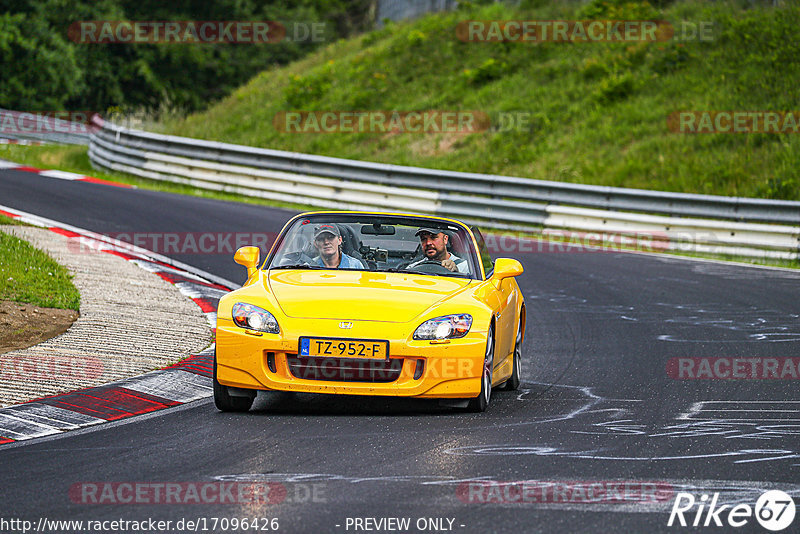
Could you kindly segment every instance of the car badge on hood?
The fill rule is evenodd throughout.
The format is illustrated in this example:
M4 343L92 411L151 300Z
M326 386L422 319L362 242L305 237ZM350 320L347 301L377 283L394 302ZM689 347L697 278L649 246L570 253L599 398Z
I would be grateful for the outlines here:
M353 322L343 321L339 323L339 328L342 329L351 329L353 326Z

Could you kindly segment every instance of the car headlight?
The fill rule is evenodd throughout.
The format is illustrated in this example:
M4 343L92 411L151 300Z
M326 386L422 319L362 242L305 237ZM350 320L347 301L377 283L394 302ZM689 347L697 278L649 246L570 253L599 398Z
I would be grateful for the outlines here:
M276 319L271 313L263 309L253 305L239 302L234 305L232 311L233 321L237 326L262 332L273 333L279 333L280 329Z
M467 314L458 314L439 317L431 319L421 324L414 332L413 338L417 340L435 340L452 339L464 337L468 332L472 323L472 316Z

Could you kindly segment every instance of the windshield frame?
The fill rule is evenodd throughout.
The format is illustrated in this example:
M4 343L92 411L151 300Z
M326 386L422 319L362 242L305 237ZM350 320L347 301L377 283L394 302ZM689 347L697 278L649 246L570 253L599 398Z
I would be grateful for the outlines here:
M421 215L410 215L375 212L330 211L326 212L309 212L296 215L288 221L271 247L269 252L259 268L260 271L287 269L289 267L275 266L268 267L281 249L286 238L299 219L308 219L310 224L317 222L330 222L330 218L341 218L343 224L359 222L363 224L366 217L372 222L379 222L383 224L395 224L409 226L454 226L468 238L470 262L475 272L465 276L465 273L432 273L415 271L379 269L375 270L367 269L340 269L345 272L390 272L458 278L468 280L485 280L485 272L477 248L475 237L469 225L452 219ZM322 267L318 270L337 270ZM310 266L310 269L317 270L315 266Z

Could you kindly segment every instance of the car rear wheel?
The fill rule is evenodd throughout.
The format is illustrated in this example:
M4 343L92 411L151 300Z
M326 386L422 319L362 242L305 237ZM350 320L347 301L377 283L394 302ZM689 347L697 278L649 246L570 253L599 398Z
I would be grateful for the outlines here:
M503 385L501 389L509 391L514 391L518 389L521 380L522 360L521 350L522 342L522 317L520 317L517 333L515 338L515 342L512 363L513 367L512 374L507 381Z
M213 392L215 405L219 411L228 412L245 412L250 409L256 396L256 392L254 391L237 388L237 391L247 393L247 395L239 396L231 395L228 387L219 383L217 379L217 368L216 355L215 353L213 368Z
M470 400L468 406L468 410L474 412L484 412L487 408L491 398L493 369L494 343L494 327L490 326L487 336L487 343L481 379L481 390L478 396Z

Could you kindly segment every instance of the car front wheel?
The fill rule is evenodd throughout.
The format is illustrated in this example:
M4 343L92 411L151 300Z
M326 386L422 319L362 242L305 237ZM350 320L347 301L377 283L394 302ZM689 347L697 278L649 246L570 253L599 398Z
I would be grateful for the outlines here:
M468 406L468 410L472 412L484 412L487 408L491 399L493 368L494 344L494 327L490 326L487 336L487 340L486 351L483 366L481 380L481 390L478 396L470 400Z
M522 353L521 349L522 343L522 318L521 316L515 340L512 364L513 366L512 374L502 387L503 390L514 391L518 389L521 381L522 361Z
M249 394L245 396L235 396L230 394L228 387L219 383L217 379L217 368L216 355L215 353L213 367L213 392L215 405L218 410L225 412L245 412L250 409L256 396L256 391L243 390L239 389L239 391L248 392Z

